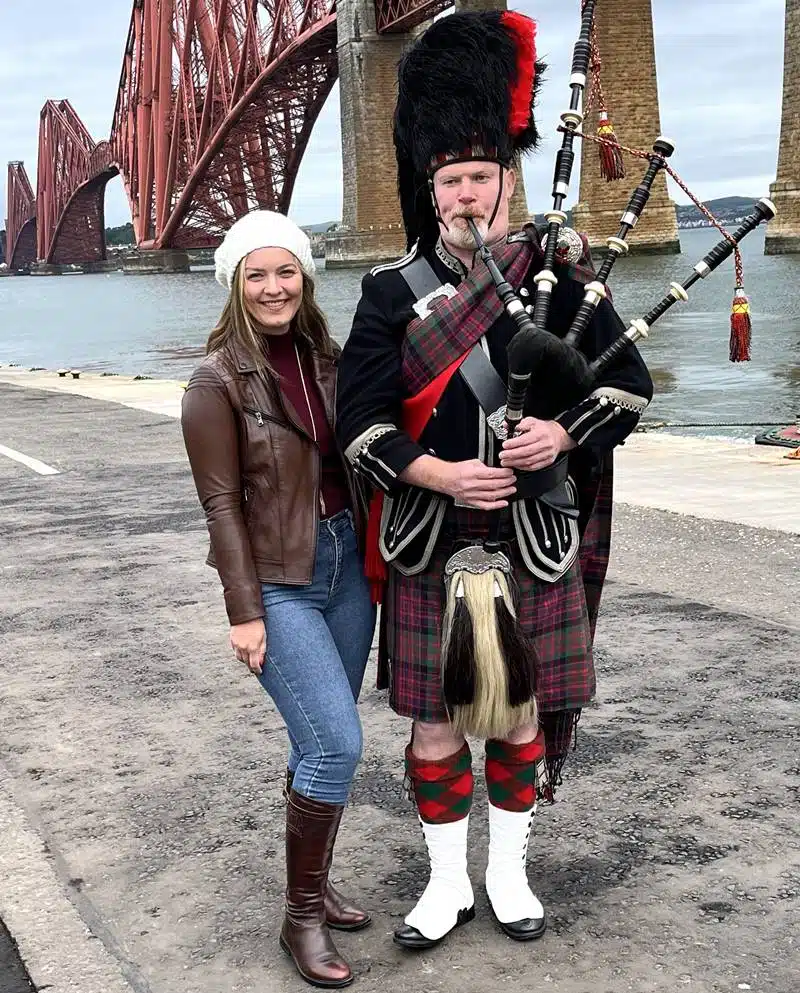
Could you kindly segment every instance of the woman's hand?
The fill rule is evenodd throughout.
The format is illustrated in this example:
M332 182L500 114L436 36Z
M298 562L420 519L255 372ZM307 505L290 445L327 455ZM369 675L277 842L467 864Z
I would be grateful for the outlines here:
M230 642L236 657L247 665L251 672L260 676L266 653L266 631L263 619L256 619L244 623L232 626L230 633Z
M530 471L534 471L551 465L560 454L575 447L575 443L568 433L557 422L541 420L531 417L525 417L520 422L514 437L504 442L500 457L500 466Z

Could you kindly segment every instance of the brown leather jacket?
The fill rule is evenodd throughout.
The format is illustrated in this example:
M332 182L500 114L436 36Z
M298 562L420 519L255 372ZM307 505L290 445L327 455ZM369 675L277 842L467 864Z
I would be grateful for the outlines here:
M210 539L208 564L218 569L231 625L263 617L261 582L309 585L313 577L319 521L320 456L316 445L288 400L269 388L246 352L232 344L208 356L190 378L182 403L183 435L198 494L205 512ZM337 360L312 354L314 372L331 425L334 417ZM346 461L342 456L361 547L365 515L363 499Z

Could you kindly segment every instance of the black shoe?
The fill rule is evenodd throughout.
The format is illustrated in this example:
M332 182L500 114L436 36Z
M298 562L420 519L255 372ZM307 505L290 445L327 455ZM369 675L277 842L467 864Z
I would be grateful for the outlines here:
M433 948L440 943L456 928L475 919L475 909L474 904L472 907L460 910L454 927L439 939L428 939L418 929L404 924L394 932L393 941L399 946L413 950L417 950Z
M526 918L515 922L503 923L498 920L490 901L489 905L496 922L504 933L513 940L522 942L534 940L539 938L546 932L546 917L536 918Z

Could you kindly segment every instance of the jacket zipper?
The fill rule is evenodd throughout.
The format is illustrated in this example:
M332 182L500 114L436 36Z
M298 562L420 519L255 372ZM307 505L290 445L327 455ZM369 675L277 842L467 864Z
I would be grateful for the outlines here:
M313 579L314 564L316 560L320 519L320 503L323 503L321 489L321 458L318 445L314 442L317 455L315 462L316 487L319 492L320 500L312 502L314 521L314 536L312 558L311 576ZM285 420L265 414L256 408L242 404L242 410L255 418L258 425L262 428L266 421L270 421L282 427L288 427L295 430L302 437L309 436L298 430L287 414L279 393L279 398L284 414Z
M317 432L307 386L306 379L297 343L295 342L295 350L300 378L311 424L313 439L317 452L318 474L318 482L317 486L320 514L326 516L326 507L322 489L322 475L321 454L318 441ZM323 402L323 412L324 410L324 400Z
M325 502L322 494L321 481L321 456L319 452L319 447L315 441L314 443L317 455L316 461L316 487L319 493L319 501L314 501L315 535L319 525L319 512L325 513ZM257 409L243 405L242 410L254 416L259 426L264 426L265 420L265 416ZM271 418L266 414L266 420L271 420L275 423L282 423L275 418ZM315 558L316 556L316 544L315 546ZM244 499L247 500L247 494Z
M264 419L262 413L258 410L254 408L243 406L242 409L247 413L253 415L256 419L259 426L264 426Z
M365 514L363 514L359 496L353 476L353 471L340 444L334 428L331 424L335 447L341 461L350 498L352 504L354 519L356 523L355 530L357 542L360 551L363 551L361 536L365 523ZM334 382L334 396L333 400L334 422L338 395L338 375Z
M288 419L282 420L278 417L273 416L262 412L256 408L243 405L241 409L255 418L258 425L263 427L267 421L284 428L288 428L294 430L294 426Z

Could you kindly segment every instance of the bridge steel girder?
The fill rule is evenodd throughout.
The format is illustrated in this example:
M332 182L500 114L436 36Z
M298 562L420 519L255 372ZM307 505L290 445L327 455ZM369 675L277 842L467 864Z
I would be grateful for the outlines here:
M300 163L315 121L337 77L335 0L135 0L125 53L111 135L112 158L121 173L130 204L137 243L143 249L214 247L235 218L257 208L287 211Z
M454 5L454 0L375 0L376 31L380 34L400 33L409 31Z
M95 142L68 100L46 102L40 114L39 151L37 185L37 256L46 262L66 264L95 261L105 257L102 192L107 182L117 171L112 164L108 142ZM99 208L95 201L100 196Z
M106 261L105 223L105 191L107 184L119 171L111 166L79 187L71 197L60 216L46 260L48 264L63 265Z
M6 245L8 267L12 270L23 269L36 263L36 198L23 163L19 161L12 161L8 163L7 188Z

